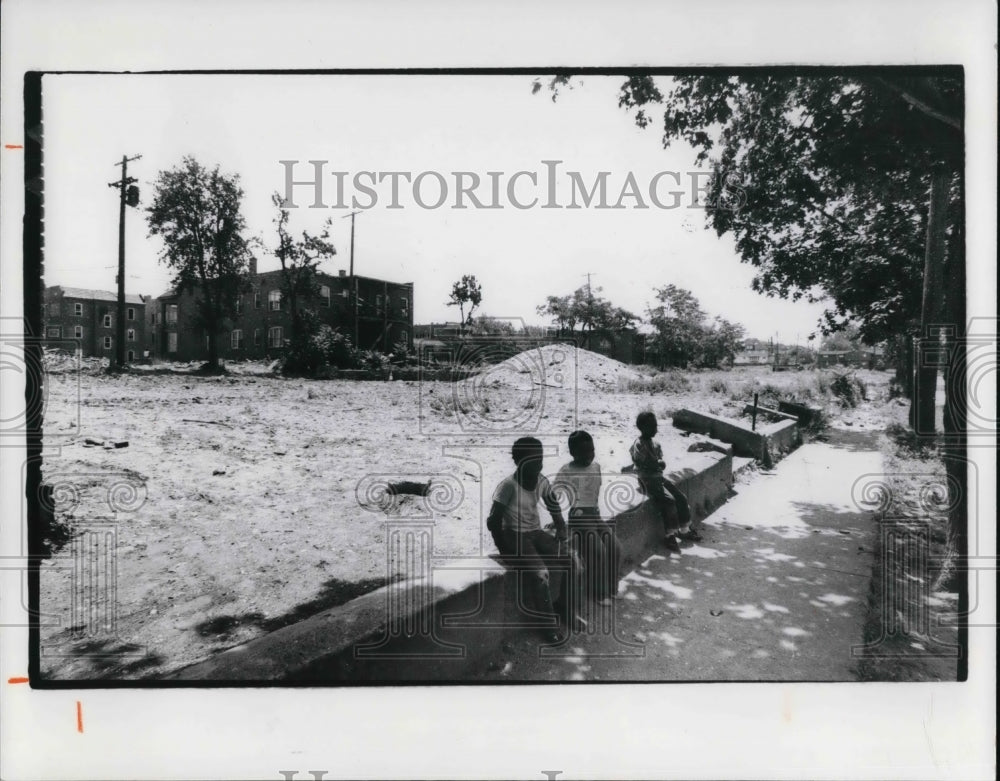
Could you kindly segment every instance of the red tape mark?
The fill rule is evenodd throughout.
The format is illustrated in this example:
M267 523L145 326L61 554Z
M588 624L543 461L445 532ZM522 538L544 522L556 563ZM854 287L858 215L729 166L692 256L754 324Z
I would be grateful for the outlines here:
M83 732L82 705L80 701L77 701L76 704L77 726L77 731L81 733Z
M12 677L8 679L8 684L14 684L29 683L29 677Z

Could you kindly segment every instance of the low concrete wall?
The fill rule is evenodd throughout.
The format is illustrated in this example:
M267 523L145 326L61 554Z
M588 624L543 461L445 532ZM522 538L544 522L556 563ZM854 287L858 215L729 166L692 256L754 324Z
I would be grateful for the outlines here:
M801 426L808 426L819 421L822 415L822 409L801 403L789 401L779 401L779 411L794 415Z
M711 414L682 409L673 415L673 426L685 430L708 435L732 444L736 455L755 458L768 467L772 466L775 460L798 445L800 440L796 421L789 419L765 425L759 425L755 431L744 422Z
M322 682L388 682L461 680L470 669L497 652L507 633L552 625L552 617L525 615L513 606L517 574L493 558L447 558L434 558L430 576L394 583L173 673L166 680L228 683L269 682L297 683ZM664 534L661 519L638 489L636 478L623 474L615 504L622 509L614 519L628 571L662 546ZM672 471L669 476L687 496L695 519L702 519L727 500L732 485L732 456L711 451L685 454L684 468Z
M757 406L756 408L751 404L746 404L743 411L747 415L753 415L755 409L759 417L762 416L776 418L780 420L798 420L795 415L790 414L764 406Z

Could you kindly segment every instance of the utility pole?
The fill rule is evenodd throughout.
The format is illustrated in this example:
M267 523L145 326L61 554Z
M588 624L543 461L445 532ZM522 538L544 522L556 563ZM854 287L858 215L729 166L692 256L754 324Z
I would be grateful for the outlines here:
M119 188L120 209L119 220L119 241L117 287L117 307L116 342L111 365L121 370L126 363L125 334L126 327L125 318L125 205L136 207L139 201L139 190L135 184L138 180L127 176L127 163L141 158L141 155L129 157L123 155L121 162L114 165L122 167L122 175L119 181L108 183L108 187Z
M350 217L351 221L350 256L349 276L353 290L353 295L354 347L360 350L359 339L359 309L358 296L359 292L357 280L354 274L354 255L355 233L355 216L361 212L356 211L344 216L344 218Z

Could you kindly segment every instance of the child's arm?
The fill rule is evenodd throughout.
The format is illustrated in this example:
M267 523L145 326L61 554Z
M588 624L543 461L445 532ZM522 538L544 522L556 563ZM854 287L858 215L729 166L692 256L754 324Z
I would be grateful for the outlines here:
M505 507L502 503L494 500L489 514L487 520L487 526L499 551L501 547L502 531L502 524Z
M556 535L557 539L563 540L567 538L566 523L563 517L562 511L551 485L547 480L542 492L542 498L545 505L552 518L556 528Z

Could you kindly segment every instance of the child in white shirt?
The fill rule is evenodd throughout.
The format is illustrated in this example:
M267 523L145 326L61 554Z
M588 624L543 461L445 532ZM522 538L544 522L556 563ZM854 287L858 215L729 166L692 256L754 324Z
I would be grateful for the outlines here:
M567 444L573 460L563 466L558 473L554 485L556 492L567 494L569 501L569 528L571 536L584 562L588 594L600 604L609 604L611 598L617 596L621 564L621 546L615 534L613 525L602 520L599 508L600 493L602 482L600 465L594 462L595 450L592 436L587 431L577 430L570 434Z

